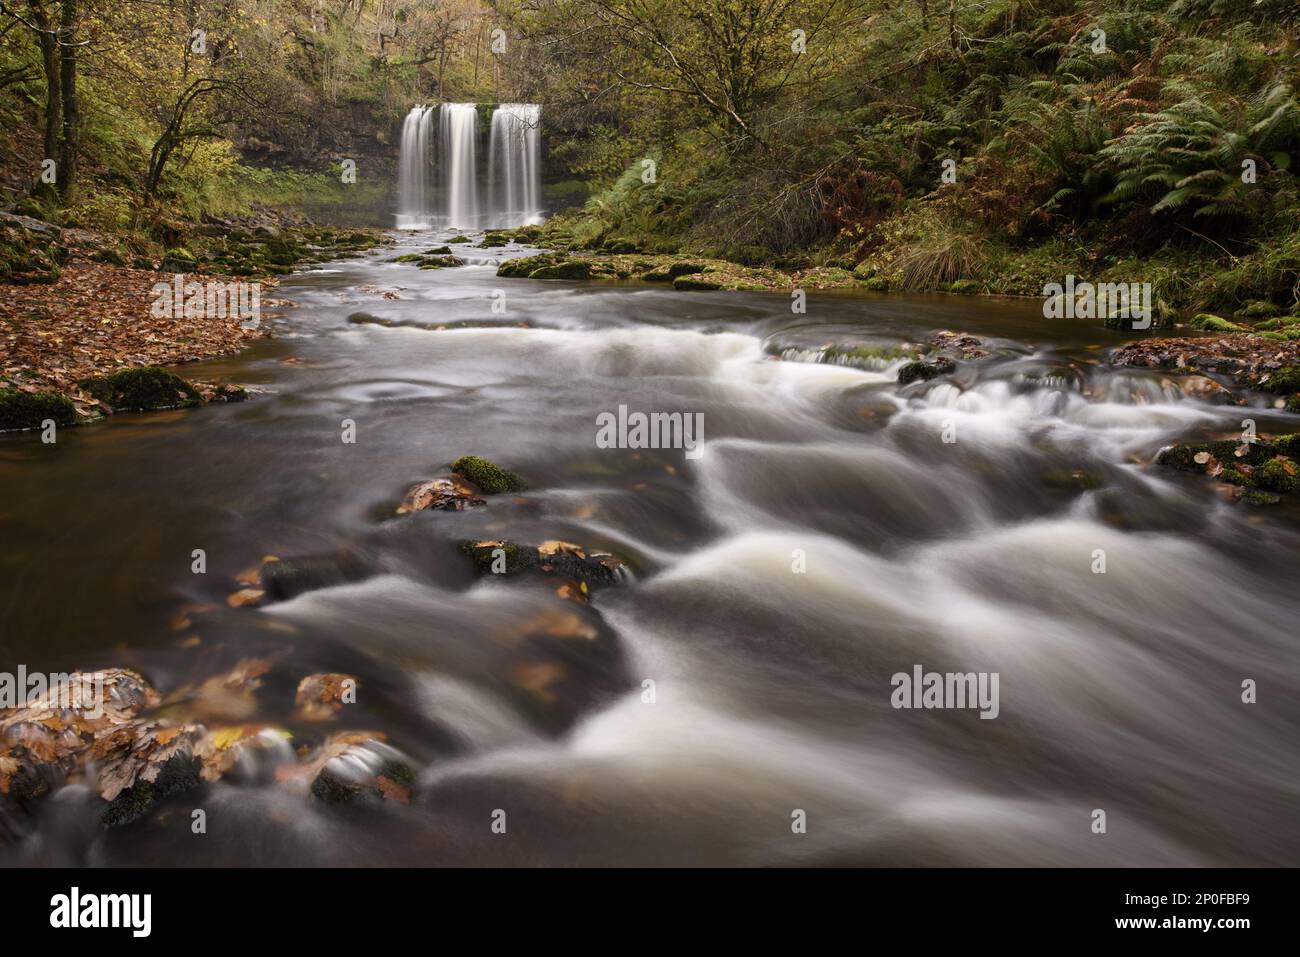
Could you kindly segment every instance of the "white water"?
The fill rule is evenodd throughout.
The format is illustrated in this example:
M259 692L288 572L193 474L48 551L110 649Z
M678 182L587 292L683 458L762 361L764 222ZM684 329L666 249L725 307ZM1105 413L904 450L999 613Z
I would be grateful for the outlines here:
M459 229L502 228L538 222L543 218L541 199L541 107L536 104L502 104L493 111L486 149L482 148L477 103L450 103L435 107L413 106L403 125L399 163L399 206L395 225L400 229L454 228Z
M428 172L433 108L416 105L408 114L403 125L399 166L399 210L397 216L397 227L402 229L423 228L430 226L431 198L429 194Z
M540 106L536 104L502 104L492 114L489 145L489 191L492 221L484 225L493 226L508 226L532 223L541 221L540 194Z
M446 225L460 228L479 226L479 207L476 157L478 133L477 106L469 103L443 104L441 111L440 132L441 160L445 179Z

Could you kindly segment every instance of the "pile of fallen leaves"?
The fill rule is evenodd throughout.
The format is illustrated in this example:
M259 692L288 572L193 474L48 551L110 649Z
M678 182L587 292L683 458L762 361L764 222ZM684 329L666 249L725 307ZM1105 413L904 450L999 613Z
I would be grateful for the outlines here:
M1270 388L1270 378L1286 369L1300 364L1300 341L1281 341L1243 332L1213 336L1182 338L1157 338L1138 340L1127 344L1116 351L1112 358L1114 365L1152 368L1175 371L1207 371L1230 376L1240 385L1252 388Z
M96 262L76 253L57 281L47 285L0 285L0 389L7 386L28 392L53 391L70 397L81 415L100 414L99 403L77 385L83 379L141 366L168 366L237 352L253 340L266 334L265 327L247 330L239 318L160 318L152 315L153 285L170 280L170 275Z

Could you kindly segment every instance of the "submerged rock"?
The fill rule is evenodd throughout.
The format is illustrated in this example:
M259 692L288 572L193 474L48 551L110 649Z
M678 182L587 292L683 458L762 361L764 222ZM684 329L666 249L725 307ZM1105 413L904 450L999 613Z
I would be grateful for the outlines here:
M990 353L985 347L985 342L978 336L946 330L932 334L928 342L933 351L965 360L972 361L988 357Z
M579 545L557 540L546 541L538 545L523 545L505 540L468 540L460 543L459 550L470 558L477 574L510 576L532 571L572 582L579 586L578 593L585 600L588 588L617 585L623 580L623 563L611 554L603 552L588 552Z
M956 368L955 361L945 356L938 356L930 358L911 361L902 366L898 372L898 381L900 385L906 385L918 381L927 381L936 377L952 373Z
M335 555L299 558L279 559L265 563L260 572L261 585L269 601L285 601L310 591L361 581L370 574L369 566L355 555L348 553Z
M264 556L258 566L248 569L236 576L236 582L243 587L226 598L230 607L258 606L270 602L286 601L308 592L364 580L371 572L370 565L358 556L349 552L341 552L336 554L283 559L273 555Z
M334 718L346 704L355 703L358 681L351 675L340 673L312 674L302 679L297 687L295 699L295 713L305 721L325 721Z
M369 731L346 731L331 735L319 749L301 764L282 768L276 774L283 781L305 781L311 797L328 804L379 803L386 800L408 805L415 782L415 772L408 758L399 751L386 743L384 733Z

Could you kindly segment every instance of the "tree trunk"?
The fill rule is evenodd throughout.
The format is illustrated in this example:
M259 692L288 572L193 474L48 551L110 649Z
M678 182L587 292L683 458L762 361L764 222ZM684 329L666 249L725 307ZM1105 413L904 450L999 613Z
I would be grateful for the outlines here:
M79 155L79 102L76 88L77 72L77 48L76 43L78 8L77 0L63 0L62 18L59 32L60 52L60 76L63 116L62 139L58 175L60 192L66 203L72 199L77 183L77 170Z
M48 15L42 0L29 0L33 23L41 30L37 35L46 83L46 98L44 114L44 159L56 159L58 150L62 108L59 49Z

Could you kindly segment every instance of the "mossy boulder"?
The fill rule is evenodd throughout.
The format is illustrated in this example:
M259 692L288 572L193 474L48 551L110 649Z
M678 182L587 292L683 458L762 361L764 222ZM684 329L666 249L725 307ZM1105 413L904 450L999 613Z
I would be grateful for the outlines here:
M198 406L202 401L199 393L190 383L172 373L157 367L142 367L84 380L79 384L90 394L116 411L150 411Z
M1185 471L1204 472L1205 462L1197 462L1196 458L1204 454L1224 463L1240 462L1255 468L1261 466L1273 457L1275 450L1272 445L1265 443L1244 443L1234 440L1220 440L1188 445L1176 445L1161 450L1156 457L1156 463Z
M983 286L979 281L968 279L959 279L948 284L946 291L953 294L970 295L980 294L983 290Z
M464 260L452 255L445 255L441 256L435 256L423 257L417 267L424 270L431 269L448 268L462 266L466 263Z
M1188 324L1194 328L1215 332L1237 332L1248 331L1245 327L1231 322L1215 315L1202 313L1195 316Z
M568 261L563 254L542 254L535 256L520 257L505 260L498 266L497 276L505 278L528 278L534 272L540 269L556 265Z
M485 493L492 494L507 492L520 492L526 490L527 486L523 479L514 472L496 465L480 456L474 455L467 455L459 458L452 464L452 470L467 479Z
M159 271L166 272L181 273L192 272L196 270L198 266L197 258L188 250L182 247L176 247L167 250L159 267Z
M462 235L457 235L447 240L447 243L452 244L457 244L470 243L471 241L469 237Z
M61 266L67 261L68 251L61 241L61 230L55 225L29 217L0 213L0 282L20 285L54 283L61 274Z
M1264 319L1280 315L1282 309L1272 302L1256 300L1248 303L1241 313L1244 317Z
M1267 462L1255 471L1255 484L1261 489L1280 494L1292 494L1300 490L1300 477L1297 477L1297 464L1286 457L1278 457Z
M1260 383L1263 388L1271 392L1282 394L1290 394L1300 392L1300 366L1289 366L1280 369L1270 375Z
M579 260L568 260L536 269L528 274L529 278L540 279L584 280L590 278L591 268L589 263Z
M57 427L72 426L76 421L76 411L71 401L65 397L52 392L45 391L30 393L14 389L0 389L0 431L41 428L45 420L53 420Z
M507 235L500 233L494 233L490 232L485 235L480 244L482 248L495 248L504 246L509 244L511 240Z

